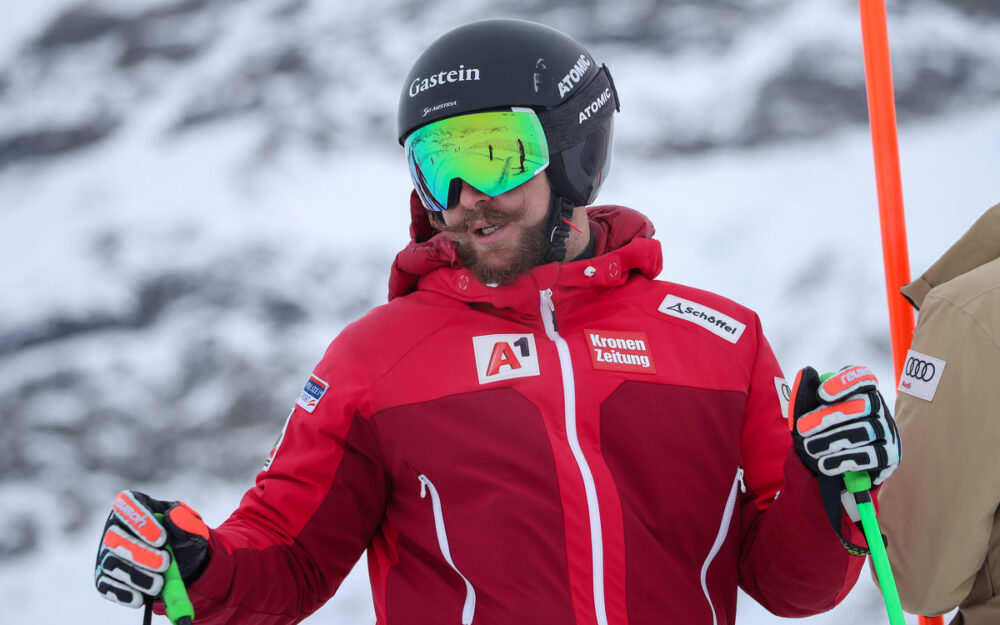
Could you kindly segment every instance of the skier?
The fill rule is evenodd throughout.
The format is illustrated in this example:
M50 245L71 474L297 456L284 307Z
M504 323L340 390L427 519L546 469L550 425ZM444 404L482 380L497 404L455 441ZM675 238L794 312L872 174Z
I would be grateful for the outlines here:
M1000 516L1000 469L995 461L1000 422L996 417L1000 399L1000 305L1000 204L993 206L922 276L903 288L903 293L921 312L900 381L896 405L900 429L907 441L908 462L883 489L881 505L882 527L888 538L888 548L902 605L910 612L931 615L943 614L959 607L954 624L981 625L1000 623Z
M198 623L294 624L330 598L365 550L378 623L498 623L734 623L738 585L777 615L803 616L831 609L851 590L863 562L846 552L830 524L818 485L852 469L867 470L879 484L898 462L898 440L871 373L854 366L823 382L811 367L799 372L785 420L786 383L754 312L714 293L656 279L663 260L650 222L638 212L619 206L591 206L609 170L614 113L619 105L610 74L577 41L548 27L519 20L483 20L449 31L420 55L403 84L397 125L413 177L411 241L392 264L388 304L375 308L336 337L306 383L276 446L237 510L220 526L211 530L186 505L124 490L114 502L99 552L95 576L98 591L113 601L137 607L160 591L169 542L193 601ZM475 151L488 140L501 160L518 156L516 136L543 165L497 179ZM836 529L848 543L862 536L841 509L836 490Z

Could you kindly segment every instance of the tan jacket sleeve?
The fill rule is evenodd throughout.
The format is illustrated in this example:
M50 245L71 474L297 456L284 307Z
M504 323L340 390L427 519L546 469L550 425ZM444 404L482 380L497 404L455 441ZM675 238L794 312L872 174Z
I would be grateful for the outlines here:
M915 351L946 361L935 392L930 401L900 391L895 410L904 452L899 468L884 485L879 496L881 526L888 539L888 551L904 610L915 614L938 615L955 607L968 595L978 574L984 565L1000 496L1000 355L997 345L968 312L932 294L924 302L912 347Z

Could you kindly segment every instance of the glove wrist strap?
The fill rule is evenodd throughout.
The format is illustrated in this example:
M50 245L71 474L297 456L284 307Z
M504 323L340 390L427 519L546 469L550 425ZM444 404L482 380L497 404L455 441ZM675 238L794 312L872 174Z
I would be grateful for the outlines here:
M843 535L841 529L842 508L841 493L843 485L840 477L819 476L820 495L829 520L833 529L844 548L852 555L862 557L870 555L870 549L856 544L846 539ZM860 521L856 525L861 529ZM865 491L865 495L871 496Z

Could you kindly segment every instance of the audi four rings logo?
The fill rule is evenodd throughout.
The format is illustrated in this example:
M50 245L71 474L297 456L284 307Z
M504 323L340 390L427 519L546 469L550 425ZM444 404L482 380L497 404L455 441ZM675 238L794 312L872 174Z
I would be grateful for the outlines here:
M934 364L911 356L907 361L905 368L905 374L910 377L927 382L933 379L936 371Z

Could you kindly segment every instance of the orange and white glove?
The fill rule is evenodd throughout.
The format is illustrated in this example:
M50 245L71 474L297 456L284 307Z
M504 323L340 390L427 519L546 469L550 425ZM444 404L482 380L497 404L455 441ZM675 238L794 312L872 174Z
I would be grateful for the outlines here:
M98 552L95 569L95 584L99 593L111 601L135 608L160 595L164 582L164 573L170 564L170 554L165 547L169 544L176 559L181 576L186 584L193 582L207 566L209 553L209 529L199 515L183 502L157 500L137 491L122 491L116 497L105 526ZM162 513L162 522L156 518L155 513Z
M788 420L797 454L809 470L819 477L838 478L848 471L868 471L873 486L882 483L897 468L901 455L901 445L896 425L877 387L877 377L866 367L845 367L833 375L820 377L812 367L806 367L799 372L794 383L789 404Z

